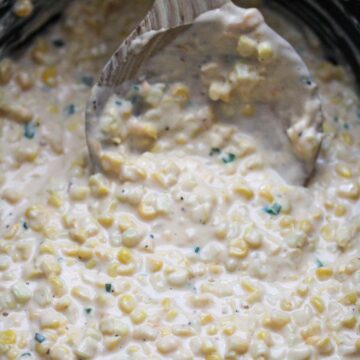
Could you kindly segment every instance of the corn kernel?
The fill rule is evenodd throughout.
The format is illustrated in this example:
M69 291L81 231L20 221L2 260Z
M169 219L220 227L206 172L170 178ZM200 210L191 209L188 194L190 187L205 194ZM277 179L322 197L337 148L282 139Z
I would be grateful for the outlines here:
M344 216L347 212L347 208L344 205L338 204L334 206L334 212L335 216L340 217Z
M348 179L352 177L352 171L350 167L348 165L344 164L338 164L335 169L337 174L341 177L346 178Z
M51 66L44 69L41 76L43 83L49 87L56 87L58 83L58 73L56 68L57 67Z
M352 292L347 294L339 301L343 304L348 306L357 304L356 303L358 297L356 292Z
M272 47L270 43L266 41L262 42L258 45L258 60L261 62L263 62L271 60L274 56L273 48Z
M333 270L331 268L321 267L316 269L316 275L319 280L323 281L327 280L331 278L333 274Z
M109 228L113 225L114 221L114 217L111 215L102 215L97 217L97 220L101 226L102 225L105 228Z
M159 258L152 257L147 259L147 266L149 270L150 271L154 273L159 271L162 269L163 265L163 261Z
M57 193L53 192L51 192L48 197L48 204L56 208L60 208L62 206L63 202L59 195Z
M189 88L183 84L176 84L172 86L170 90L172 96L180 100L182 104L183 103L186 103L189 99Z
M257 50L257 45L256 41L245 35L241 35L238 41L237 50L240 55L241 56L246 58L251 56L255 54Z
M16 343L16 333L12 330L3 330L5 331L0 331L0 344L3 345L12 345Z
M112 277L114 277L118 276L118 273L120 266L118 263L114 262L110 264L107 269L107 274Z
M242 107L240 111L242 115L246 117L250 117L254 116L256 112L256 108L251 104L247 104L243 106Z
M13 65L12 61L8 58L6 58L0 61L0 85L6 85L11 79L13 75Z
M360 353L360 339L357 339L355 342L355 351L358 353Z
M267 186L262 186L259 192L259 196L266 201L270 203L272 203L274 201L274 197L269 187Z
M249 250L249 248L247 244L244 240L237 240L232 242L231 241L231 245L228 251L230 256L232 256L241 259L245 258L248 254Z
M119 300L119 304L118 302L119 307L124 313L129 314L133 311L136 305L136 301L132 295L122 295Z
M342 132L340 135L340 139L344 144L348 145L352 145L353 143L353 139L351 135L347 132Z
M202 314L200 317L200 324L202 325L206 325L212 322L213 320L214 322L214 317L210 314Z
M133 261L133 258L131 252L128 248L122 248L118 251L117 255L117 259L123 264L128 264Z
M243 184L240 183L234 186L234 188L235 193L236 193L243 197L243 198L247 200L251 200L254 196L254 192L247 186Z
M130 317L133 323L137 325L143 323L147 317L147 313L145 311L141 310L136 310L131 313Z
M302 337L305 341L310 338L319 334L320 334L321 330L321 327L319 323L312 323L305 328L300 331Z
M85 230L83 229L72 229L69 231L69 235L71 239L79 243L80 244L84 244L87 239L87 234Z
M166 315L166 320L168 321L172 321L178 316L178 312L174 309L170 310L169 310Z
M323 355L329 355L334 351L334 347L329 337L324 337L318 341L316 345L319 353Z
M107 179L101 174L95 174L90 177L89 182L90 190L93 196L100 197L106 197L110 192L109 184L108 183Z
M207 355L214 353L216 350L215 344L210 340L206 339L204 341L203 339L201 346L200 345L200 350L202 354Z
M315 296L310 299L310 303L312 304L316 311L318 311L320 313L324 312L325 308L325 306L324 301L320 298L321 297Z
M232 324L230 324L226 325L223 329L223 331L224 335L228 336L232 336L235 332L236 330L236 326Z
M351 316L349 317L348 317L342 320L342 322L341 322L343 326L350 329L354 328L357 322L357 320L355 316Z
M340 197L351 200L358 200L360 196L360 188L358 183L356 182L352 182L352 183L341 185L338 190L338 193Z
M88 260L92 258L93 256L93 250L90 248L84 247L80 247L78 250L77 255L80 260Z
M33 4L31 0L16 0L13 10L14 14L19 17L27 17L31 15L34 9L34 8Z
M270 316L265 318L263 321L263 325L268 327L274 330L279 330L286 326L290 321L290 318L288 314L286 313L275 313Z

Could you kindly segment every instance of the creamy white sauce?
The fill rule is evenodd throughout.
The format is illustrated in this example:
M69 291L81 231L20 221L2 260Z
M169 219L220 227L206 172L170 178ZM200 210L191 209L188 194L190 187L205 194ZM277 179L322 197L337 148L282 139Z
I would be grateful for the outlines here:
M166 114L172 116L171 129L164 131L147 152L139 147L139 137L148 139L131 112L128 124L135 124L135 149L114 160L121 170L117 175L91 175L84 130L84 107L90 91L89 76L95 76L125 33L113 35L114 27L130 30L147 11L141 4L128 1L94 2L75 2L55 28L41 38L47 46L38 42L16 63L13 76L1 89L1 97L12 107L13 112L1 110L0 297L0 358L9 359L282 359L357 359L359 355L359 290L360 282L359 241L360 219L358 100L347 69L324 62L319 48L304 38L301 32L277 15L262 9L268 23L294 45L306 61L319 85L326 118L324 126L325 138L317 165L317 171L308 188L288 185L266 162L259 142L239 128L239 123L214 121L206 104L201 108L187 106L194 97L192 86L158 87L140 83L137 93L155 104L153 113L142 115L158 121L159 129L169 124ZM14 119L15 104L30 111L33 127ZM23 70L33 77L33 86L25 91L19 84L18 75ZM132 107L124 102L119 106L110 106L108 112L117 118ZM51 41L60 38L65 41L65 47L54 48ZM48 76L54 73L48 69L55 63L57 72L55 80Z

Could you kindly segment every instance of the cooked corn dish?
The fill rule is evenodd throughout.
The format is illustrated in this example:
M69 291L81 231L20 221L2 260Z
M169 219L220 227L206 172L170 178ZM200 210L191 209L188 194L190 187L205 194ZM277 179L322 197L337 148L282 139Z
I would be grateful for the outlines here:
M281 55L270 41L248 34L237 36L222 33L233 45L233 52L221 63L211 51L189 73L197 82L170 81L159 75L156 82L141 81L132 85L126 97L112 96L106 105L101 120L101 131L119 151L105 151L100 154L103 171L93 174L85 138L85 107L91 91L104 64L121 42L145 15L152 4L147 0L86 0L72 2L58 22L36 37L20 57L0 59L0 359L103 360L169 359L174 360L315 360L320 359L341 360L360 359L360 104L350 69L325 60L318 40L312 33L260 4L260 10L268 24L291 43L306 63L314 78L301 80L307 84L318 83L324 118L322 140L315 173L305 188L285 181L263 139L251 135L244 124L261 126L266 117L251 94L267 78L262 67L280 61ZM300 125L288 133L290 139L303 145L297 149L313 158L320 144L320 136L313 128ZM195 51L203 54L207 48L194 36L190 46L179 41L172 59L185 64ZM31 1L18 0L13 13L27 17L32 11ZM151 60L149 69L165 69L173 63L162 60L160 53ZM261 15L255 9L247 10L250 28L256 27ZM203 104L198 103L200 89L201 84ZM217 112L207 103L216 103Z

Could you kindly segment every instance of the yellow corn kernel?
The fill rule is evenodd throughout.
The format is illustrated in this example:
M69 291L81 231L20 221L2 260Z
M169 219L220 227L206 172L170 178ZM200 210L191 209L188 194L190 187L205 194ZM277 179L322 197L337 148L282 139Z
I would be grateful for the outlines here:
M350 316L342 320L342 322L341 322L343 326L350 329L354 328L357 322L357 320L355 316Z
M63 204L63 202L59 195L55 192L51 192L48 196L48 204L56 208L60 208Z
M14 14L18 17L27 17L31 15L34 9L34 8L33 4L31 0L16 0L13 10Z
M267 41L262 41L258 46L258 60L261 62L263 62L271 60L274 56L273 48L272 48L271 44Z
M92 269L96 267L98 263L96 259L91 259L85 263L85 267L88 269Z
M39 253L42 254L48 254L55 255L56 253L56 251L53 245L48 241L44 241L40 246L39 249Z
M245 199L247 200L251 200L254 196L254 193L251 188L243 184L240 183L234 186L234 191Z
M352 145L353 143L353 139L351 135L347 132L342 132L340 135L340 139L344 144L348 145Z
M305 341L310 338L319 334L320 334L321 330L321 327L319 323L312 323L305 328L300 331L302 337Z
M210 314L202 314L200 317L200 324L202 325L206 325L212 322L213 320L214 322L214 317Z
M335 216L340 217L345 216L347 212L347 208L344 205L340 204L336 204L334 208L334 212Z
M249 293L251 293L255 291L256 291L256 289L251 283L246 280L243 280L241 283L241 285L243 289L244 290Z
M356 182L352 182L352 183L341 185L338 190L338 193L340 197L351 200L358 200L360 196L360 187L358 183Z
M124 162L124 158L120 155L115 153L103 152L102 151L100 158L101 165L105 172L109 173L118 174L120 173L121 167Z
M338 164L335 169L337 174L341 177L345 178L349 178L348 179L352 177L352 171L350 167L348 165L344 164Z
M352 292L347 294L339 301L344 305L348 305L348 306L356 304L357 300L358 297L356 292Z
M118 305L119 307L124 313L129 314L133 311L136 305L136 301L132 295L122 295L119 300Z
M317 341L316 345L318 352L322 355L329 355L334 351L334 347L330 338L327 336Z
M13 224L3 235L4 239L8 240L12 240L17 234L20 229L20 225L18 224Z
M223 331L224 335L228 336L232 336L235 333L237 329L235 325L233 324L227 324L223 329Z
M222 100L222 101L227 103L230 102L232 89L230 84L229 82L213 81L210 86L209 90L208 95L211 100L216 101Z
M12 345L16 343L16 333L12 330L3 330L5 331L0 331L0 344L3 345Z
M285 216L281 216L279 223L282 228L290 228L294 226L295 222L293 218L293 217L286 215Z
M77 255L80 260L88 260L92 258L94 254L93 255L93 250L90 248L84 247L80 247L78 250L78 251Z
M139 214L143 220L151 220L155 219L157 215L157 211L155 207L142 201L139 206L138 209Z
M358 353L360 353L360 339L357 339L355 342L355 351Z
M58 83L58 73L56 67L52 66L46 67L43 71L41 76L43 83L49 87L56 87Z
M136 269L136 265L132 262L130 263L125 265L121 265L119 266L117 271L118 275L126 276L130 276L134 274Z
M319 280L323 281L327 280L332 277L333 273L333 270L331 268L321 267L316 269L316 275Z
M249 249L248 245L244 240L240 239L240 240L233 241L232 240L231 245L228 251L229 255L237 258L242 259L246 257L248 255Z
M15 78L18 85L23 91L29 90L33 85L33 80L30 74L24 71L18 71Z
M255 115L256 111L256 109L254 105L250 104L243 105L240 111L243 116L247 117L251 117Z
M101 174L95 174L90 177L89 182L90 190L93 196L100 197L105 197L110 193L110 189L108 185L108 183L105 177Z
M137 325L143 323L147 317L147 313L145 311L141 310L136 310L131 313L130 317L133 323Z
M245 57L249 57L255 54L257 50L257 42L249 37L245 35L241 35L238 41L237 48L237 50L240 56Z
M165 310L169 310L171 305L171 300L168 298L164 298L161 303L164 309Z
M179 83L174 85L173 85L170 90L171 95L174 97L179 99L182 103L186 103L189 99L189 88L183 84Z
M118 276L118 273L120 266L118 263L114 262L110 264L107 269L107 274L112 277L114 277Z
M313 226L312 223L308 220L303 220L299 223L299 227L305 234L309 235L313 230Z
M318 311L320 313L324 312L325 308L325 306L324 302L320 297L316 296L312 297L311 296L310 302L317 312Z
M136 225L132 219L128 216L125 215L125 216L120 217L118 227L121 232L125 232L127 230L136 226Z
M294 310L294 305L291 301L287 299L283 299L280 304L281 309L285 311L290 311Z
M209 354L205 356L205 360L221 360L223 359L219 354L214 352L214 353Z
M159 258L152 257L147 259L147 266L149 270L150 271L154 273L159 271L162 269L163 265L163 261Z
M271 316L267 317L263 320L263 325L270 328L274 330L279 330L286 326L290 321L290 318L288 314L286 313L280 313L276 314L272 314Z
M320 233L324 240L329 241L333 241L335 237L336 233L336 230L333 224L326 224L320 229Z
M309 291L309 286L307 284L303 283L301 285L300 283L296 290L298 295L302 297L306 297Z
M103 215L96 218L100 225L101 225L105 228L109 228L113 225L114 221L114 217L111 215Z
M128 264L133 261L133 257L131 251L127 248L123 247L118 251L117 256L118 261L122 263L123 264Z
M71 239L81 244L85 243L85 242L87 239L87 234L85 230L83 229L72 229L69 231L69 235Z
M174 309L170 310L169 310L166 315L166 320L168 321L172 321L178 316L178 312Z
M200 348L201 353L205 355L209 355L215 352L216 350L216 348L214 344L211 340L207 340L207 339L202 341Z
M259 195L262 199L270 203L272 203L274 201L274 197L269 187L268 186L264 186L260 188Z
M260 330L257 334L257 339L261 340L262 341L269 346L273 345L272 344L272 340L270 332L266 330Z
M48 279L50 285L54 294L54 295L59 297L64 295L67 292L65 284L61 278L54 276L50 276Z
M210 325L207 329L207 334L211 336L213 336L217 334L218 333L218 329L216 325Z
M6 85L11 79L13 75L13 70L14 70L13 66L13 62L8 58L4 58L4 59L0 61L0 84L2 85Z

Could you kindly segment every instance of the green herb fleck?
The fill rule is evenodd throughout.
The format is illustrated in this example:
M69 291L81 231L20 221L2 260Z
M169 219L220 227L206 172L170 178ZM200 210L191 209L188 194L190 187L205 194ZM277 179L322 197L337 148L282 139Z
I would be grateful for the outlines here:
M90 314L92 312L92 308L85 308L85 310L86 314Z
M31 357L32 356L30 352L26 352L26 353L21 354L21 357Z
M35 333L35 338L34 336L35 341L36 341L41 344L42 343L47 339L43 336L43 335L39 333Z
M73 115L74 113L75 115L76 109L74 104L68 104L70 105L66 106L64 110L66 115L69 116Z
M221 149L219 148L212 148L209 153L209 156L212 156L217 155L221 153Z
M92 87L94 83L94 79L93 77L88 75L84 75L83 77L82 75L81 81L83 84L89 87Z
M349 128L349 123L348 125L347 123L343 125L343 128L346 130L350 129Z
M116 100L115 103L117 106L122 106L123 102L120 100Z
M106 292L111 293L112 291L112 284L111 283L107 283L106 282L105 287Z
M31 122L24 124L24 136L29 139L33 139L35 135L35 124Z
M138 92L140 90L140 86L138 85L133 85L133 91Z
M24 229L27 230L28 230L29 227L28 226L27 222L24 221L22 224Z
M276 203L274 203L270 206L265 206L263 209L263 211L270 215L276 216L277 215L280 213L282 208L280 204Z
M235 161L236 157L236 155L232 153L228 153L227 156L222 158L222 161L226 164L230 163L234 161Z
M194 252L197 254L199 254L201 249L199 246L197 246L194 248Z
M323 262L318 259L316 259L316 264L317 268L319 268L324 267L324 266Z

